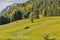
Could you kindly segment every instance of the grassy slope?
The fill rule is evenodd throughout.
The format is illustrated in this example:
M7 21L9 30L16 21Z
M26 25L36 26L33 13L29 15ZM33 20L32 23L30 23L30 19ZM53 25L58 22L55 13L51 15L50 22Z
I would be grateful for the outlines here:
M56 38L56 40L60 40L60 17L48 17L46 18L47 17L35 20L34 24L33 22L32 24L28 19L16 21L16 22L11 23L4 25L0 25L0 39L3 40L9 40L9 38L13 40L13 39L16 40L14 39L19 40L17 39L22 40L43 40L43 38L45 34L49 34L49 38ZM26 27L24 26L29 26L31 28L27 29L23 29Z

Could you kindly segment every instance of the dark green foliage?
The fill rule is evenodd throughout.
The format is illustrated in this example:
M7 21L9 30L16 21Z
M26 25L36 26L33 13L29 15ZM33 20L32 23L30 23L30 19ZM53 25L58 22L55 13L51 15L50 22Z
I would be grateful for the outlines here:
M13 17L15 21L18 20L22 19L22 13L20 11L16 11L13 16Z
M5 24L10 22L9 18L2 16L0 18L0 25Z

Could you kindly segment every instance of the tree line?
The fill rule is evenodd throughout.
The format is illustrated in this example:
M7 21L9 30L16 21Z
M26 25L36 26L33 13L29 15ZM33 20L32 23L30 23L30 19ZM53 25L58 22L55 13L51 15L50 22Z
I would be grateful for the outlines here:
M39 15L43 15L43 17L52 16L60 16L60 0L28 0L27 2L14 6L12 9L5 13L0 16L0 25L3 24L9 23L17 20L26 19L26 18L31 19L29 20L33 23L34 18L35 19L39 19Z

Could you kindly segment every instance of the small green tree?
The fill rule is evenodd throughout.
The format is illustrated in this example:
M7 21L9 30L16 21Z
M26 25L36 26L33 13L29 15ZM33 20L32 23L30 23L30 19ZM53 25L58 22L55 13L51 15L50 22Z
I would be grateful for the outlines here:
M34 13L32 11L29 16L30 21L33 23L34 21Z

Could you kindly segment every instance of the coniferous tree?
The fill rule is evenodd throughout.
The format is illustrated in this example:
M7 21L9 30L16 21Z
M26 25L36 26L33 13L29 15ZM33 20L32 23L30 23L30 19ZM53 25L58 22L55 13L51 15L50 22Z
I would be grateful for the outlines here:
M31 12L29 18L32 23L34 22L34 16L33 12Z

